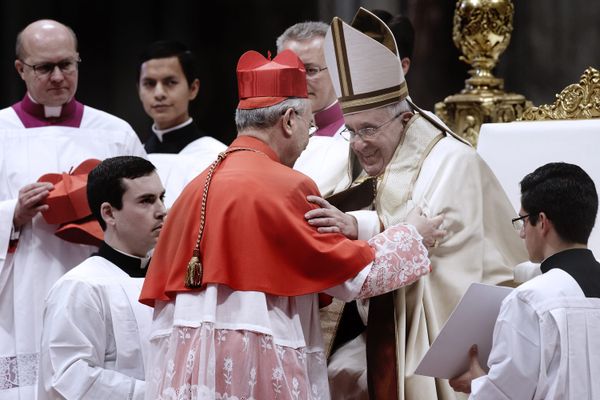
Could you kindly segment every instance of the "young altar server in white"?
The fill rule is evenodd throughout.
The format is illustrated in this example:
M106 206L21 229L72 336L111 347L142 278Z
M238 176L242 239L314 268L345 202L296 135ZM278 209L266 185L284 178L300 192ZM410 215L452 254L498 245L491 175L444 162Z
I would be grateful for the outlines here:
M163 202L165 191L153 165L145 159L131 156L108 158L90 172L87 190L90 208L104 230L104 241L98 252L71 270L56 282L47 296L42 335L38 391L38 399L143 399L145 394L145 373L144 362L149 329L152 318L152 309L137 302L148 262L147 254L156 244L166 212Z
M532 399L575 400L600 398L600 351L600 264L586 246L597 215L598 197L594 183L587 173L575 165L563 163L550 163L536 169L521 181L521 210L513 222L525 242L531 261L541 263L542 275L519 286L503 300L494 330L493 345L488 361L489 370L486 374L478 362L476 346L470 350L470 369L449 382L455 390L471 394L469 399L505 399L523 400Z

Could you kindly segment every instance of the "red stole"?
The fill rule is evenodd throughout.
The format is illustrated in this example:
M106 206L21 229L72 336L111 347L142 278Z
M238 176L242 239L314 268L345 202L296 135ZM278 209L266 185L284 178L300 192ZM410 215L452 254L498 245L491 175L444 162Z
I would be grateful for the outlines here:
M208 194L205 229L200 248L203 267L203 286L209 283L224 284L236 290L257 291L280 296L294 296L319 292L342 283L354 276L374 259L374 252L366 242L349 240L340 234L321 234L303 218L308 210L318 207L306 200L307 195L320 195L314 182L304 175L281 164L275 153L264 143L253 137L243 136L236 139L230 147L250 147L260 152L240 151L230 154L215 171ZM158 299L166 301L174 297L176 293L202 289L190 289L184 286L184 278L199 230L202 194L207 173L206 169L186 187L171 209L152 258L140 298L141 303L152 305Z

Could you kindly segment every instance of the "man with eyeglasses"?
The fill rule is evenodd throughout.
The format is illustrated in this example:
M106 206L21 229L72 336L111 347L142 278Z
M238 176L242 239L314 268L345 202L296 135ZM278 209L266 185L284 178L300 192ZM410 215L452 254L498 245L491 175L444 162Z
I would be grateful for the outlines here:
M344 174L347 167L348 143L341 139L340 133L344 125L343 115L336 96L325 62L323 50L323 43L328 27L325 23L318 21L308 21L295 24L286 29L277 39L276 43L278 52L288 49L294 51L303 62L306 70L307 88L316 129L307 147L300 156L294 165L294 169L304 173L312 178L317 184L323 196L331 195L335 187Z
M314 136L335 136L343 125L343 116L337 100L329 74L327 73L323 51L323 41L328 28L327 24L317 21L309 21L296 24L286 29L277 39L276 43L278 52L288 49L294 51L303 62L306 70L308 92L312 110L317 128Z
M470 399L575 399L598 398L600 383L597 376L600 365L600 265L587 245L597 216L598 196L594 183L588 174L577 165L559 162L544 165L524 177L521 183L521 214L512 220L524 241L531 261L541 264L542 275L520 285L503 300L495 326L492 349L488 359L489 372L485 372L478 362L476 346L469 351L470 363L469 371L449 381L455 390L471 394Z
M0 111L0 163L2 170L0 177L0 319L0 364L4 372L0 373L0 399L33 399L38 364L40 335L44 297L53 283L68 270L88 257L96 249L90 246L66 242L53 234L58 226L47 224L40 213L49 209L44 203L53 187L51 183L37 182L38 178L47 173L66 173L88 158L102 159L120 155L136 155L147 157L137 136L128 123L111 115L79 103L74 97L77 88L79 57L75 33L68 27L54 20L39 20L30 24L17 36L15 66L28 91L20 102Z
M335 17L324 41L325 58L346 122L345 136L352 150L348 172L336 189L336 201L346 194L360 193L367 210L352 217L339 211L323 200L320 209L310 212L309 221L325 229L379 232L383 228L402 221L414 206L420 206L427 215L444 214L447 235L429 253L435 269L427 278L387 295L371 298L367 307L359 302L356 319L367 325L367 331L344 345L341 337L347 339L361 331L346 313L342 315L329 366L333 398L408 399L455 399L456 394L446 381L415 375L414 370L471 283L512 284L512 267L527 259L524 246L510 224L514 209L495 176L473 148L425 113L410 100L400 58L390 29L370 11L360 8L350 25Z
M347 173L348 165L349 144L347 140L343 140L344 121L342 111L335 92L331 78L328 73L323 50L323 42L329 26L323 22L317 21L308 21L295 24L288 28L277 40L277 50L291 49L298 55L305 65L307 76L307 84L315 121L318 128L308 145L294 165L294 169L304 173L312 178L317 184L323 197L328 197L334 194L336 188ZM329 349L332 335L338 323L339 310L344 304L334 299L333 303L329 305L329 301L324 302L321 311L321 317L326 346ZM402 64L404 73L408 72L414 37L412 35L401 43ZM407 31L402 28L401 32Z

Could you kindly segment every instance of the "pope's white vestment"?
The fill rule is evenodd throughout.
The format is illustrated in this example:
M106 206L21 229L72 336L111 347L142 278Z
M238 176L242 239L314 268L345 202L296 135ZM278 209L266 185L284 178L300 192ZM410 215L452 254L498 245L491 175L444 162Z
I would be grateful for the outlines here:
M443 227L448 233L429 254L433 267L432 273L414 284L395 291L393 301L395 319L398 398L404 400L419 398L453 399L458 397L446 381L415 375L414 371L461 297L472 282L495 284L509 284L513 275L510 268L526 259L526 252L522 241L512 227L510 220L516 213L493 173L473 149L451 136L441 132L419 114L415 114L406 125L405 136L385 170L377 179L377 193L374 203L376 210L369 219L361 218L358 226L370 223L373 228L401 223L413 207L420 206L428 216L444 214ZM367 389L363 386L357 390L357 397L345 397L365 380L365 343L362 335L335 352L330 360L329 372L333 398L364 398ZM365 323L367 311L359 306ZM340 188L346 188L350 182L340 182Z

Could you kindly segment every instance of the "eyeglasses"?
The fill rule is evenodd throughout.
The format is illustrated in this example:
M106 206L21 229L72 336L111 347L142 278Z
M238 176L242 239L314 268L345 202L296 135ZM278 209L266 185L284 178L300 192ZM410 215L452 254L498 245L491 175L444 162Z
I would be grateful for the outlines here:
M531 215L529 214L525 214L527 215L520 216L512 219L511 221L514 229L519 232L524 228L525 222L525 218L529 217Z
M320 73L322 71L327 69L327 67L309 66L305 66L305 69L307 77L313 77Z
M378 126L374 127L368 127L357 130L356 132L350 129L346 125L340 133L345 140L350 141L354 139L358 136L363 140L371 138L382 128L400 116L404 112L400 112L392 117L391 119Z
M79 57L76 59L68 59L60 61L57 63L41 63L32 65L28 64L21 60L22 63L33 70L35 75L39 77L44 77L48 76L53 73L56 67L64 74L70 74L76 71L78 67L78 63L82 61Z
M311 120L309 121L302 117L297 110L293 109L293 110L296 115L300 120L304 121L308 128L308 133L309 137L312 137L317 130L317 128L313 121Z

